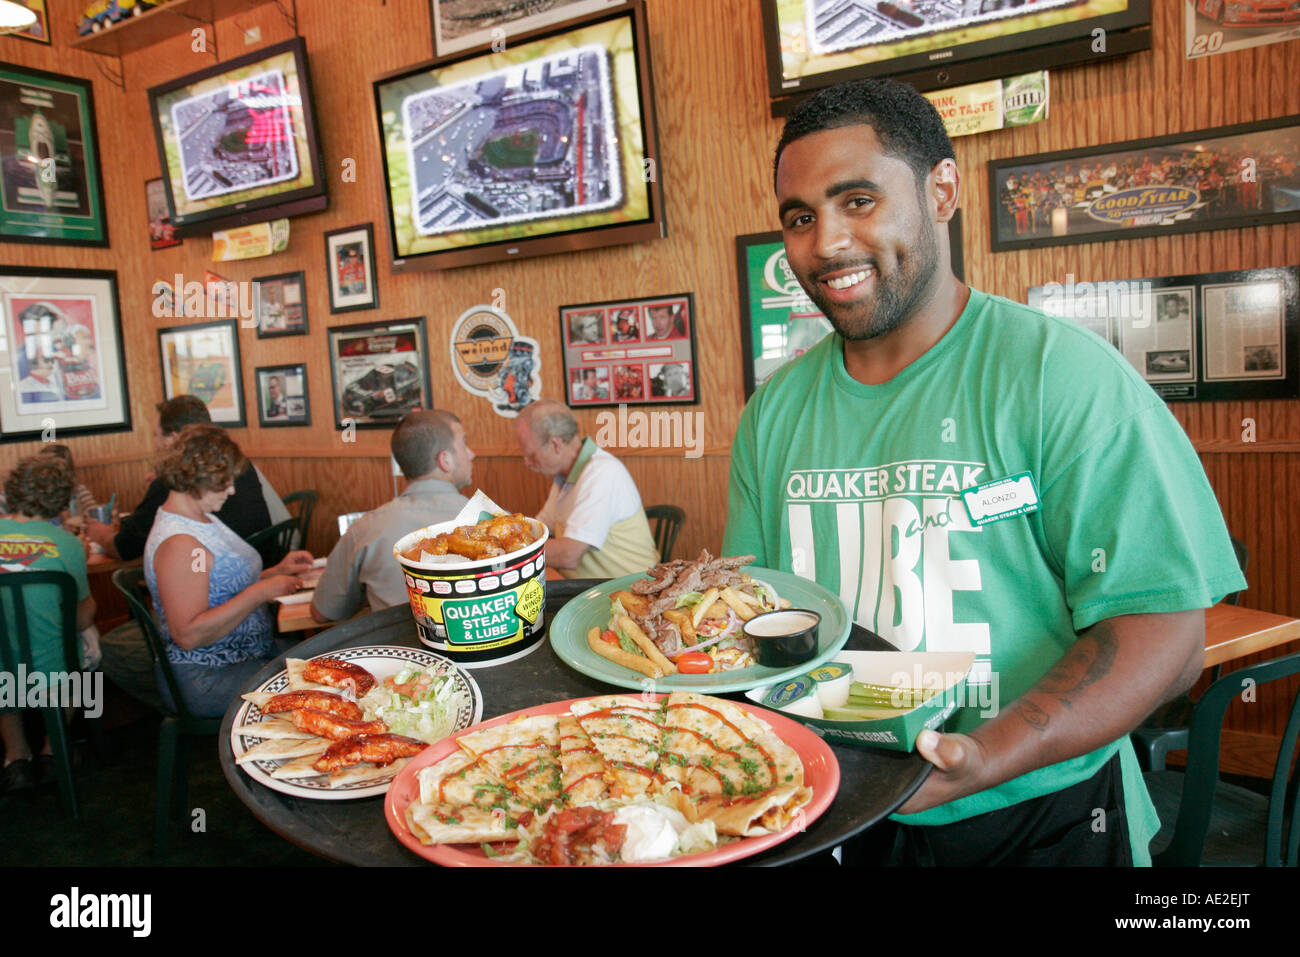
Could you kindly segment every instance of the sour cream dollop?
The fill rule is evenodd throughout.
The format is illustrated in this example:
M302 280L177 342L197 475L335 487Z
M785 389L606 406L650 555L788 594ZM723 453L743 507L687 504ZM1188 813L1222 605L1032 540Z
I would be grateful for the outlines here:
M672 812L652 804L625 806L615 813L613 823L626 826L625 838L620 853L622 861L628 863L643 863L668 859L677 845L679 833L672 820Z

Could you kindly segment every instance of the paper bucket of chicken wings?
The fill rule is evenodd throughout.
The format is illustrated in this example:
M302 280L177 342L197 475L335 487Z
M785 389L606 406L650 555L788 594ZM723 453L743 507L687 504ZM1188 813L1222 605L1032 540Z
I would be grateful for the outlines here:
M485 667L517 659L537 648L544 636L545 556L548 529L535 519L505 513L480 491L455 519L412 531L394 543L394 556L401 565L420 642L466 668Z

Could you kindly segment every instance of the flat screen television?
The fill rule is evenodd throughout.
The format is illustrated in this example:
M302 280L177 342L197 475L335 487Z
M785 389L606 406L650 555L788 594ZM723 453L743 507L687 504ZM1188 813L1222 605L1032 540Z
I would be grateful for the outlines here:
M908 82L921 90L930 90L1121 55L1151 48L1149 0L852 0L760 0L773 116L787 115L804 93L853 78L891 76Z
M447 268L637 242L663 237L664 224L644 10L639 0L614 12L582 18L566 25L513 38L505 49L439 59L382 78L373 85L388 199L388 228L394 271Z
M171 221L179 237L326 209L328 200L318 144L304 41L298 37L149 89L150 105Z

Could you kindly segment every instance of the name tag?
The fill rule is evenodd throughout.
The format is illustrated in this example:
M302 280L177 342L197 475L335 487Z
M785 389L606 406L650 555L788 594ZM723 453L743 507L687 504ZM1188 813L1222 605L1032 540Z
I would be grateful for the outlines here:
M1039 510L1040 506L1039 497L1031 473L1026 472L980 485L964 490L959 494L974 526L981 526Z

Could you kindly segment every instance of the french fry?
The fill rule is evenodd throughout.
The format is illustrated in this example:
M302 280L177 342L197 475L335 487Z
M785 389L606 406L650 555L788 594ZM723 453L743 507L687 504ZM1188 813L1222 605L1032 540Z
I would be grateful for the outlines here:
M739 594L729 587L723 589L721 593L722 600L744 621L747 621L755 616L755 612L742 598Z
M713 587L706 591L699 602L695 606L692 618L692 627L697 628L716 599L719 592L718 587Z
M717 619L725 621L728 616L728 605L719 598L715 600L705 613L704 619Z
M678 627L684 645L689 646L696 643L696 635L690 611L684 609L671 609L663 612L663 618Z
M654 643L629 616L619 616L618 625L621 630L631 638L652 662L667 674L674 674L677 670L674 664L662 654Z
M663 677L665 672L647 658L624 651L621 647L608 643L602 639L600 629L593 627L588 632L588 645L594 653L615 663L637 671L651 678Z

